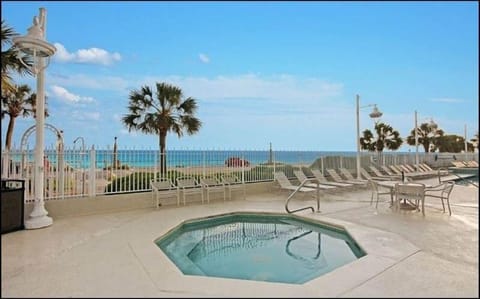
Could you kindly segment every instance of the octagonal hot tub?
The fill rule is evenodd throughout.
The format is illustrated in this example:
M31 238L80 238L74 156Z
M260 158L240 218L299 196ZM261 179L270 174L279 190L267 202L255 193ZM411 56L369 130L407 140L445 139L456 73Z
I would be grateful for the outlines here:
M304 283L360 258L366 254L361 248L343 228L293 215L266 213L252 213L238 212L185 221L154 242L184 274L239 279L300 284Z

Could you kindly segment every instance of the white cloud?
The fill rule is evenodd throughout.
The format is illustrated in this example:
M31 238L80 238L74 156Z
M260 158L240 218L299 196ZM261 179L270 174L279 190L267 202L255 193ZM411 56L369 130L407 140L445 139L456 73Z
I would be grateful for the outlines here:
M458 103L465 102L461 99L451 98L435 98L430 100L433 102L450 103Z
M74 94L70 92L66 89L60 86L54 85L50 88L52 93L52 97L53 96L65 102L70 103L90 103L95 101L92 97L84 97Z
M285 102L289 101L294 105L300 105L303 103L315 103L320 100L324 100L343 94L343 84L330 82L316 78L300 78L289 75L284 75L262 76L254 74L244 74L246 75L228 76L218 76L213 78L199 77L183 77L179 76L159 77L146 77L138 86L146 84L152 86L157 82L166 82L181 87L185 96L191 96L198 99L202 99L210 101L224 101L230 99L250 99L263 100L267 99L277 102Z
M51 74L53 80L59 84L65 86L77 87L104 90L123 91L131 85L130 81L120 77L104 76L100 76L80 74L70 75L55 74Z
M121 60L121 56L118 52L111 53L103 49L94 47L87 49L80 49L73 53L68 52L68 51L63 45L59 43L54 44L57 49L57 51L54 57L55 60L61 62L65 62L86 63L91 64L110 65L116 62Z
M199 60L200 58L201 62L205 63L209 63L210 62L210 58L205 54L201 53L199 55Z

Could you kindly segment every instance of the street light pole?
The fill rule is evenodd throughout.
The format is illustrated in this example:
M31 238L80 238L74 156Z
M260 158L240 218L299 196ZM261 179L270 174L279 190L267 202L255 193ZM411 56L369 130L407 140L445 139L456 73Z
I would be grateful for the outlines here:
M359 104L359 95L356 95L356 118L357 134L356 138L357 146L356 165L357 173L357 179L361 179L360 176L360 128L359 113L360 109Z
M415 120L414 118L415 124L415 130L414 134L415 142L415 146L416 150L415 155L415 160L416 170L418 173L419 169L419 164L418 147L418 129L417 114L417 110L415 110Z
M357 128L356 136L357 148L356 161L357 175L357 179L361 179L360 172L361 165L360 164L360 120L359 122L360 114L360 108L371 107L374 106L373 111L368 115L373 119L381 117L383 113L378 110L376 106L376 104L371 104L361 107L360 107L359 98L360 98L358 94L356 96L356 122Z
M46 10L43 8L39 8L39 16L35 16L33 20L33 25L29 28L26 36L18 37L13 38L14 45L25 54L33 57L33 66L28 66L20 56L20 61L31 70L33 74L37 76L36 113L35 118L36 122L35 167L35 197L34 206L29 219L25 221L25 229L34 229L49 226L53 223L52 218L47 216L48 213L44 206L44 147L45 105L45 93L44 91L45 79L44 71L47 66L44 60L55 54L56 49L54 46L45 41L46 31Z

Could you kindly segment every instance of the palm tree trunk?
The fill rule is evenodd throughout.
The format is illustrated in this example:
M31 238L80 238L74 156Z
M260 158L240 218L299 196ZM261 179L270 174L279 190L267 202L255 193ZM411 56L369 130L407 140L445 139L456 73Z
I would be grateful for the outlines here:
M162 178L166 177L166 167L167 169L166 160L166 139L167 133L165 132L160 132L159 136L160 154L160 177Z
M11 142L13 134L14 127L15 121L15 117L10 116L8 127L7 129L6 140L5 148L8 150L12 149L11 148Z

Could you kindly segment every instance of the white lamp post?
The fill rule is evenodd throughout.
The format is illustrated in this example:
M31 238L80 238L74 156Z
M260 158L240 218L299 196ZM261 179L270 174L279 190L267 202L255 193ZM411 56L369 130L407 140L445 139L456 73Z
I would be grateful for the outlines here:
M359 118L360 112L360 108L370 107L374 106L372 112L368 115L373 119L381 117L383 113L379 111L375 104L370 104L360 107L359 102L359 95L356 95L356 114L357 130L357 134L356 138L357 142L357 152L356 161L357 175L357 179L361 179L360 174L360 145L360 123Z
M415 160L416 170L419 171L419 165L418 146L418 127L417 116L417 112L415 109L415 127L414 134L416 151L415 156ZM439 127L438 126L433 120L434 119L430 119L429 125L427 126L433 130L435 130ZM429 153L430 151L430 145L428 151Z
M35 16L33 20L33 25L29 28L26 36L18 37L13 38L14 45L23 52L24 55L32 58L32 66L26 65L21 56L20 61L27 67L28 67L37 78L36 111L36 133L35 156L35 196L34 207L29 219L25 221L25 229L33 229L45 227L51 225L53 222L52 218L47 216L48 213L44 206L44 134L45 116L44 71L47 66L49 61L45 64L45 59L49 59L55 52L57 48L45 41L46 29L46 9L40 8L39 16Z

